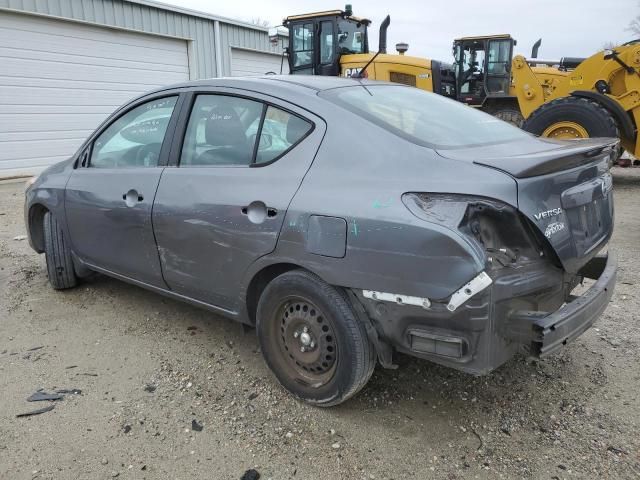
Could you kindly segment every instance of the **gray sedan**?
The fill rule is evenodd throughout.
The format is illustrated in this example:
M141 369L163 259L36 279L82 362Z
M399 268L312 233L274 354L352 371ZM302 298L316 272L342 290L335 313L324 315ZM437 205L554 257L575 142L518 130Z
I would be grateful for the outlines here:
M614 290L616 264L611 255L601 254L613 231L613 209L610 161L618 146L612 138L567 142L538 139L488 115L445 98L405 86L350 79L276 76L254 79L215 79L192 82L154 91L130 102L111 115L70 159L51 167L31 182L26 192L25 219L32 248L46 255L49 282L58 290L72 287L92 272L98 272L210 310L256 328L264 358L283 387L313 405L336 406L363 388L377 363L391 369L399 351L477 375L492 371L521 350L534 357L546 357L588 329L604 309ZM584 277L596 280L580 297L571 293Z

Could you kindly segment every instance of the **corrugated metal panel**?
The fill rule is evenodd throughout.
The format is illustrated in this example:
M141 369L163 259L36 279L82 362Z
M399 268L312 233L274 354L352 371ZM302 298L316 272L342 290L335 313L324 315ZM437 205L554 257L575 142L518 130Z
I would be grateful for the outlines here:
M0 0L0 8L59 17L102 25L182 38L192 40L189 45L190 55L190 75L192 79L212 77L216 76L215 65L215 52L213 36L213 20L188 15L120 0Z
M213 27L214 23L213 17L209 18L168 10L148 4L134 3L124 0L0 0L0 8L15 10L59 17L109 26L163 35L179 37L191 40L189 48L190 52L190 75L192 79L212 77L217 75L231 75L231 47L237 47L282 54L281 42L273 46L269 41L268 32L263 28L244 27L239 23L227 23L220 19L222 63L222 72L216 72L216 67Z
M163 37L130 31L120 31L116 34L113 30L86 23L60 21L49 17L9 13L0 12L0 63L4 68L0 77L0 177L8 172L32 172L70 156L95 127L116 108L130 99L162 85L186 81L188 77L187 41L176 38Z
M286 61L282 62L282 56L268 52L260 52L253 50L247 50L239 48L232 48L231 71L231 76L260 76L272 72L278 74L281 68L283 74L289 73L288 65Z
M220 23L222 68L226 75L230 75L232 70L231 63L231 49L235 47L274 53L282 55L282 38L276 45L270 44L268 32L264 31L245 28L235 25Z

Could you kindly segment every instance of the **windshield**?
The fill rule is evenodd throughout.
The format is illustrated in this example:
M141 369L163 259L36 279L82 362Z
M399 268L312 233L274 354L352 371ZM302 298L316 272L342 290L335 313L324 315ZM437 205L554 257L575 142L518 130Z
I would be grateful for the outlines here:
M352 21L344 20L339 20L337 24L338 26L338 38L339 54L356 54L365 53L365 39L366 25Z
M360 87L337 88L321 92L321 96L363 117L381 127L414 143L435 148L445 148L462 147L507 142L522 138L528 138L529 134L490 115L439 95L423 91L417 88L387 85L367 85Z

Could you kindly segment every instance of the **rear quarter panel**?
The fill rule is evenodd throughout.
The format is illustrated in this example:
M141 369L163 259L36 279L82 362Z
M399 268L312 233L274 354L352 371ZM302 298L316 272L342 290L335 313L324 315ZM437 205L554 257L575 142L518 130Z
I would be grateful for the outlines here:
M459 232L416 218L403 204L401 198L404 192L464 193L494 198L515 206L517 201L515 181L505 174L466 162L442 159L433 150L412 144L340 108L343 117L338 121L327 118L328 129L317 156L289 208L275 251L252 266L249 277L269 263L285 262L304 266L334 285L442 299L448 296L484 269L484 256ZM308 224L310 215L322 215L344 219L347 225L345 254L342 259L310 253L306 247Z

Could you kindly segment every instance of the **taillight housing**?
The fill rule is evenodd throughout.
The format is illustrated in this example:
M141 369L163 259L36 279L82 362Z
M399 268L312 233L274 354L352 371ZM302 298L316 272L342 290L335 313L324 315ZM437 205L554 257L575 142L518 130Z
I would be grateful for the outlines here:
M507 266L517 263L537 260L544 255L544 245L540 244L527 222L515 208L502 202L489 198L457 194L405 193L402 198L406 207L418 218L456 230L474 243L476 247L484 252L488 262L495 266Z

